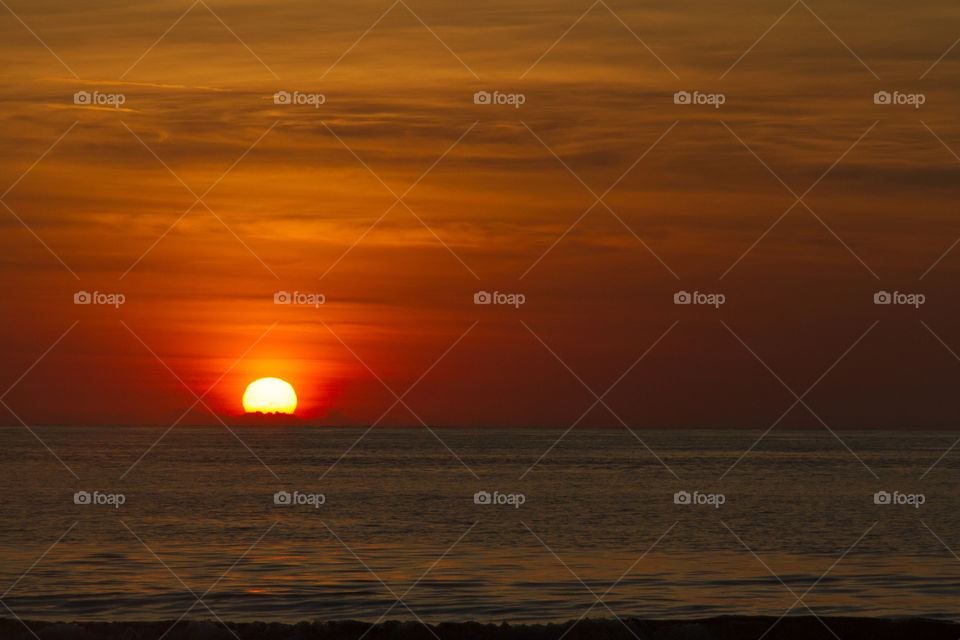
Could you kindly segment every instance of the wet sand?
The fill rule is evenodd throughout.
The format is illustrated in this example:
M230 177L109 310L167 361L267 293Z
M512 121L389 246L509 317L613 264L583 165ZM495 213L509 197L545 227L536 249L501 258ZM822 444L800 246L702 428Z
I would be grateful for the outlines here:
M726 616L697 620L670 621L631 619L613 620L595 619L559 624L532 625L484 624L467 622L443 623L426 627L418 622L386 622L376 625L354 621L283 623L225 623L206 621L163 622L59 623L0 619L0 638L7 640L158 640L286 640L357 640L362 636L367 640L407 639L418 640L557 640L562 637L571 640L756 640L762 636L767 640L809 640L841 638L845 640L902 640L914 638L928 640L955 640L960 637L960 623L926 619L833 618L793 617L785 618Z

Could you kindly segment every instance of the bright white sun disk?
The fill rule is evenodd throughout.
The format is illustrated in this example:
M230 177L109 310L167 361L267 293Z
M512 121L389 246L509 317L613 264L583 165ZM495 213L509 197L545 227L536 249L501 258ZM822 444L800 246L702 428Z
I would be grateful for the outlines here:
M293 413L297 405L297 396L292 386L284 380L270 377L258 379L248 386L243 396L242 403L245 411L250 413L257 412L270 413L274 412L285 413Z

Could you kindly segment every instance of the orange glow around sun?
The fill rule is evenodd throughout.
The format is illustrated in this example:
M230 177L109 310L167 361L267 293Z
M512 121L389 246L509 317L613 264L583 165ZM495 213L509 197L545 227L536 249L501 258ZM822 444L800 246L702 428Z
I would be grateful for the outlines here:
M292 386L284 380L277 378L261 378L248 385L242 399L242 403L245 411L251 413L258 412L269 413L276 412L293 414L297 404L297 396Z

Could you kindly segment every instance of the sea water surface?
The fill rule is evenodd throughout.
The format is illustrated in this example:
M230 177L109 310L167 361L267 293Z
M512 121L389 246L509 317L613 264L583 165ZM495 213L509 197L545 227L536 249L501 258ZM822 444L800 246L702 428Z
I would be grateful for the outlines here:
M771 432L758 442L759 431L630 431L623 429L428 429L271 427L107 427L32 427L0 427L0 599L22 619L135 620L190 618L289 621L323 619L547 622L589 617L694 618L721 614L907 616L960 619L960 484L960 447L943 456L959 436L950 432Z

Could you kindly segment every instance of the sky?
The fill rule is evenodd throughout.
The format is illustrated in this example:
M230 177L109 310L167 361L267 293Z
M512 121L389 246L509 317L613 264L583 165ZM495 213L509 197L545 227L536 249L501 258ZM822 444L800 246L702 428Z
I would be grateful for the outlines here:
M170 424L193 406L186 423L239 415L244 387L259 377L281 377L296 387L302 420L385 425L715 427L936 428L954 426L960 377L960 326L955 289L960 261L958 102L960 7L948 2L877 5L868 13L852 2L627 3L623 2L298 2L9 2L0 12L0 277L2 284L0 411L9 424ZM474 304L478 291L523 294L522 306ZM877 291L924 295L922 306L873 304ZM679 291L724 295L721 306L674 304ZM323 295L323 305L274 304L280 291ZM123 295L123 305L73 303L78 291ZM522 96L522 104L475 104L477 91ZM874 103L879 91L922 97L923 105ZM722 97L722 105L674 103L682 91ZM276 104L276 92L322 97L323 104ZM75 104L77 91L101 96L102 104Z

